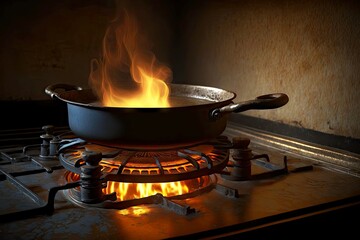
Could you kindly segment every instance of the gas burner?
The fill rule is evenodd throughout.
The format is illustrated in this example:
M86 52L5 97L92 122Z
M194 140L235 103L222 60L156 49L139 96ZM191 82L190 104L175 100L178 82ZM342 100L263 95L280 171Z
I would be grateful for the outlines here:
M178 200L182 200L195 197L206 192L210 192L213 188L218 189L217 184L216 185L217 179L215 175L207 176L203 176L199 178L186 180L177 182L157 183L146 184L144 183L130 183L110 182L97 181L100 185L94 184L94 178L82 174L79 178L81 183L80 187L72 188L67 190L65 196L72 202L79 206L87 208L99 208L116 209L120 210L136 206L147 204L157 204L167 208L181 215L187 215L195 213L196 210L187 205L182 204L175 202ZM171 186L176 190L180 187L180 184L186 187L182 190L188 189L188 191L181 192L176 195L175 192L165 193L161 193L166 189L161 189L162 187L166 188L166 185ZM147 190L144 196L134 196L134 191L135 193L139 186L144 185ZM66 176L67 180L73 181L78 177L69 171ZM123 199L127 192L134 198ZM157 192L151 190L151 186L155 185ZM226 191L219 187L219 192ZM129 186L125 187L124 188L124 184ZM95 189L98 185L97 192ZM117 190L124 190L122 191L115 191Z
M168 203L173 199L185 199L213 189L217 178L212 174L221 172L229 161L229 149L233 144L225 137L221 136L213 141L185 149L150 151L133 151L88 143L72 144L60 150L59 157L61 163L68 171L66 175L67 182L81 181L81 186L67 191L68 198L80 206L122 209L129 206L147 203ZM171 206L175 206L180 207L172 202Z
M106 176L106 181L146 183L165 182L180 181L188 179L192 179L221 172L225 167L229 159L229 149L232 145L228 139L223 137L218 137L215 141L195 146L187 149L183 149L159 151L134 151L97 145L89 143L76 145L60 150L59 158L63 166L68 170L77 174L81 174L81 166L85 165L84 157L97 151L99 163L102 167L102 171Z

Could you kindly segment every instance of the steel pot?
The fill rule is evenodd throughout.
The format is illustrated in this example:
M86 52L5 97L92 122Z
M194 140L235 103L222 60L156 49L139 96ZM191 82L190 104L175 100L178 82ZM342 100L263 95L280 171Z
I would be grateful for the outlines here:
M53 98L66 102L68 111L69 128L78 136L90 142L131 149L167 149L194 145L217 137L226 129L229 113L245 111L251 109L271 109L278 108L286 104L289 100L287 94L277 93L260 96L255 99L239 103L233 103L233 99L237 96L234 92L212 87L178 84L169 85L171 89L170 98L185 99L184 103L174 107L164 108L149 108L105 107L94 104L98 100L90 89L84 89L80 87L66 84L56 84L46 87L45 92Z

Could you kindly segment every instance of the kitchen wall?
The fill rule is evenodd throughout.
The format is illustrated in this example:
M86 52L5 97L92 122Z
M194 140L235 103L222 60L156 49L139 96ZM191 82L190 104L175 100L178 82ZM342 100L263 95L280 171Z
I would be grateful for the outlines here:
M283 92L289 95L290 102L279 110L249 111L245 114L291 125L337 135L360 138L360 114L358 104L360 100L360 4L356 1L338 1L334 0L322 1L273 1L257 0L251 1L237 0L181 0L177 1L155 0L116 0L78 0L46 1L6 0L1 2L0 43L0 100L37 100L50 99L44 92L44 88L50 84L63 82L83 86L87 85L91 59L99 56L103 36L106 28L119 7L125 7L133 9L139 17L141 28L149 37L153 44L153 50L160 61L168 63L173 70L175 82L215 86L237 92L236 101L244 101L260 95L275 92Z
M241 101L251 99L259 95L275 92L283 92L289 95L290 102L279 110L249 111L245 114L332 134L360 138L360 11L359 1L312 1L238 1L189 1L182 11L183 15L179 27L182 31L181 37L182 49L178 54L183 63L177 70L186 83L215 86L234 91L238 94L236 100Z
M1 13L0 18L0 100L42 100L50 98L43 92L46 86L56 83L67 83L87 87L91 59L100 57L101 46L105 31L109 24L117 15L118 9L125 9L132 12L136 17L142 33L147 36L148 41L152 41L152 48L159 60L165 63L169 62L170 50L172 46L173 5L167 0L138 0L134 1L128 0L63 0L59 1L39 0L6 0L0 2Z

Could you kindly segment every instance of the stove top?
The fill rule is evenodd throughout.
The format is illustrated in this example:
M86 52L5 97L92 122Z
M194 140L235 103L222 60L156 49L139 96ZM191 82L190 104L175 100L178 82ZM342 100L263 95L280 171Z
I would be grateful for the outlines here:
M331 235L335 231L346 235L356 230L349 217L359 215L360 191L360 159L358 155L307 143L230 123L220 139L229 139L233 145L240 139L249 139L249 143L241 153L235 148L225 148L219 153L226 156L217 162L224 165L215 171L209 171L212 187L198 193L184 198L171 198L158 194L128 202L117 200L118 204L100 204L92 206L71 200L72 190L81 187L81 181L70 182L66 176L75 165L67 166L61 156L41 145L44 133L42 129L28 129L6 130L0 132L0 192L1 196L0 213L0 234L2 239L42 239L65 238L137 239L141 238L158 239L192 237L198 239L224 237L257 237L267 233L277 238L284 235L284 229L295 231L296 236L305 236L315 230ZM53 134L61 136L70 135L68 127L57 127ZM200 159L205 158L200 164L209 164L204 156L196 152ZM244 154L250 154L247 161L242 161ZM121 164L117 163L115 171L119 171ZM190 164L196 168L197 164L190 160ZM163 168L155 162L158 168ZM244 166L250 164L250 168Z

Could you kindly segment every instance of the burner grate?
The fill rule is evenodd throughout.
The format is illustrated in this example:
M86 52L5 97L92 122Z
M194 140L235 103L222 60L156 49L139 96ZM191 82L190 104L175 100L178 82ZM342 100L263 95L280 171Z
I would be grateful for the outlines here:
M68 170L81 175L81 166L85 165L84 156L89 152L101 152L101 158L100 164L102 167L102 171L107 181L124 182L134 182L141 183L178 181L197 178L203 176L221 172L227 165L229 158L229 149L232 143L226 138L220 137L213 142L206 143L186 149L159 151L132 151L90 144L84 144L72 146L69 148L63 149L59 156L62 165Z

